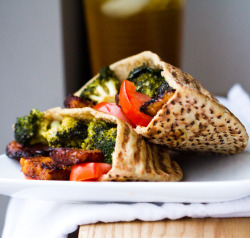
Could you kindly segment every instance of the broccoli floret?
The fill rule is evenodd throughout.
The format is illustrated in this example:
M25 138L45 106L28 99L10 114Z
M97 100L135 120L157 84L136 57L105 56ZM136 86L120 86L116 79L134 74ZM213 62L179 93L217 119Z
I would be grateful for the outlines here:
M26 146L27 145L32 145L38 143L45 143L46 145L46 141L42 135L43 132L46 131L49 124L49 121L44 119L43 116L44 114L36 109L32 109L29 115L24 116L22 117L18 117L16 122L14 126L14 132L15 140L19 143Z
M141 66L136 68L132 71L129 73L128 80L134 83L136 88L136 91L147 95L152 98L154 98L161 94L166 90L171 88L165 80L163 76L161 74L162 69L152 69L144 64Z
M100 70L100 73L98 77L91 83L81 92L80 97L86 99L91 100L97 103L102 102L115 102L115 96L118 92L120 87L120 83L115 74L107 65Z
M114 151L116 140L117 133L117 129L115 124L105 122L105 121L93 119L89 124L88 129L88 136L82 144L82 149L91 149L89 150L99 149L104 155L104 162L111 164L112 164L112 154Z
M110 129L105 131L100 134L97 141L96 140L95 147L100 150L101 150L104 155L104 162L111 164L112 164L112 154L114 151L116 140L117 133L117 129L116 128L112 128Z
M112 164L112 154L114 150L116 139L117 132L116 125L111 123L108 123L102 120L98 120L94 119L90 121L79 120L71 117L65 117L60 121L49 121L42 116L45 115L34 108L29 115L23 117L17 118L17 121L15 125L15 137L16 141L24 145L30 145L38 143L43 143L53 147L69 147L87 149L93 150L98 148L104 154L105 162Z
M43 133L43 135L46 139L47 140L49 145L53 147L68 147L81 148L81 145L87 136L87 124L83 121L79 120L69 117L65 117L61 122L57 121L53 121L50 126L49 130Z

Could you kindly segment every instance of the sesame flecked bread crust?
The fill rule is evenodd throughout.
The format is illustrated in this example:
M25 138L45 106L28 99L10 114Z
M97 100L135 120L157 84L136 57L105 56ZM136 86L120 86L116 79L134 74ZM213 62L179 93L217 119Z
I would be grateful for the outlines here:
M109 66L115 73L120 81L126 79L130 71L144 63L151 68L155 68L162 69L162 75L170 86L176 90L172 98L167 102L163 106L153 118L147 127L137 126L135 130L153 143L165 145L170 149L190 151L211 152L226 154L235 154L245 149L248 142L248 135L242 123L210 93L205 89L192 76L169 64L162 61L159 56L149 51L146 51L115 63ZM82 90L93 80L99 75L97 75L80 89L75 95L79 96Z
M44 113L44 117L50 120L62 120L64 116L68 116L83 120L90 120L94 118L104 120L111 123L117 124L117 135L115 149L112 156L112 169L100 179L103 181L177 181L181 180L183 176L182 171L177 163L171 160L167 148L147 142L142 136L137 134L130 125L113 116L95 110L90 108L81 108L69 109L53 108L48 110Z

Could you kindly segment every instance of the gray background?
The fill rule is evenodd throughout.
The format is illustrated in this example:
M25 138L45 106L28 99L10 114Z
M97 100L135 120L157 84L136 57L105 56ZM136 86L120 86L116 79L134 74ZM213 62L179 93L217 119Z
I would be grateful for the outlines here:
M54 106L61 106L65 95L65 77L69 77L65 69L65 42L66 36L62 26L64 14L62 8L66 1L54 0L0 0L0 109L1 113L0 122L1 126L0 141L0 154L4 154L6 144L13 139L11 126L15 121L16 116L27 114L31 108L37 107L41 111ZM211 92L218 95L225 95L229 88L236 83L241 83L246 90L250 93L250 27L249 0L219 0L202 1L198 0L187 0L184 30L182 69L195 77ZM77 74L77 46L78 42L76 26L69 27L68 37L70 35L75 44L72 48L68 49L71 59L72 74ZM0 195L0 233L2 229L8 198ZM68 1L67 9L74 11L77 5L74 1ZM75 15L71 15L73 20Z

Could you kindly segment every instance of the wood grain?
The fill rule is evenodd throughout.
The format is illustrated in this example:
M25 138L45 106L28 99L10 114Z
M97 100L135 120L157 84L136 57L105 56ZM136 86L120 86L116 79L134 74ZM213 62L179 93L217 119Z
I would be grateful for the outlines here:
M137 221L129 222L107 223L100 223L88 225L82 225L79 230L79 238L149 238L164 238L168 237L175 238L179 237L182 238L186 237L199 238L209 238L213 237L226 238L250 238L250 218L216 218L194 219L185 218L178 220L166 220L154 222L147 222Z

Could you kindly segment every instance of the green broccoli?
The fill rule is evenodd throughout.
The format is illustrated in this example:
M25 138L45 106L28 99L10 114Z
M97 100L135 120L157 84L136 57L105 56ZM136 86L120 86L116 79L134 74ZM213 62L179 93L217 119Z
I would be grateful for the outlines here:
M15 125L15 137L16 141L23 145L32 145L38 143L43 143L53 147L69 147L87 149L93 150L98 148L104 154L105 162L112 164L112 154L114 150L116 139L117 133L117 129L115 124L109 123L102 120L98 120L94 119L90 121L80 120L70 117L65 117L60 121L49 121L43 117L44 114L35 109L33 109L28 116L17 118L17 121Z
M107 66L104 66L100 71L100 73L98 77L91 83L81 92L80 97L86 99L91 100L97 103L102 102L115 102L115 95L119 92L120 84L120 83L113 71Z
M16 122L14 126L14 132L15 140L19 143L23 145L32 145L38 143L45 143L46 145L46 141L42 135L43 132L46 131L49 124L49 121L44 119L43 116L44 114L36 109L32 109L29 115L24 116L22 117L18 117Z
M57 121L53 121L50 126L50 129L43 133L44 138L47 140L49 145L53 147L68 147L81 148L81 145L87 136L87 124L83 121L79 120L69 117L65 117L61 122Z
M164 93L166 90L171 88L165 80L163 76L161 74L162 69L153 69L143 64L143 65L134 69L129 73L128 80L134 83L136 88L136 91L147 95L152 98L154 98Z
M106 121L98 120L95 119L91 121L90 122L88 126L88 136L82 144L82 149L91 149L89 150L99 149L104 154L104 158L106 163L112 164L112 154L114 151L116 140L117 133L117 129L115 124L104 122Z

